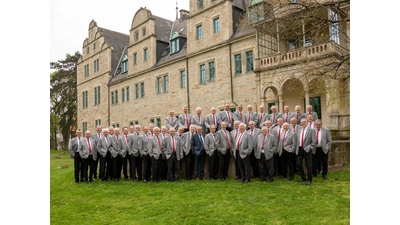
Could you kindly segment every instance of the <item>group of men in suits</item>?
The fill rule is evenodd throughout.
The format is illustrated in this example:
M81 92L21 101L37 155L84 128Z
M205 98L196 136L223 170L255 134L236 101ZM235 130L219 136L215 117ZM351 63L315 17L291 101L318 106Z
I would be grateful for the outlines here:
M287 178L289 173L289 180L293 180L296 169L301 178L300 182L306 181L307 185L311 184L313 178L322 170L323 179L327 178L328 153L331 146L331 138L329 129L324 128L311 106L307 106L307 113L300 113L301 107L295 106L295 112L291 112L288 105L284 105L284 113L279 113L275 105L271 107L272 114L266 113L264 106L260 106L260 113L254 112L251 105L247 105L247 113L242 113L243 105L240 104L235 112L230 112L230 104L226 103L223 111L217 114L216 108L212 107L209 115L203 117L201 108L197 106L195 115L188 114L188 107L183 107L183 113L176 118L173 110L169 110L169 116L165 118L165 125L160 128L150 124L142 129L140 125L123 128L123 134L119 136L119 128L102 128L98 126L95 133L91 135L90 131L85 131L85 138L81 137L83 131L77 130L76 137L70 140L69 149L74 160L74 170L75 182L90 182L97 179L97 171L98 161L100 166L98 178L104 181L112 180L120 182L122 170L125 180L149 182L151 180L157 184L162 178L172 182L179 180L181 164L185 160L185 176L187 180L192 179L193 173L196 180L206 179L204 169L206 158L208 162L209 179L214 180L218 179L218 173L221 180L226 180L228 176L229 162L232 154L235 161L236 179L244 183L250 182L250 178L260 177L260 181L272 182L277 175L281 178ZM307 168L307 177L304 171L303 164L304 158Z

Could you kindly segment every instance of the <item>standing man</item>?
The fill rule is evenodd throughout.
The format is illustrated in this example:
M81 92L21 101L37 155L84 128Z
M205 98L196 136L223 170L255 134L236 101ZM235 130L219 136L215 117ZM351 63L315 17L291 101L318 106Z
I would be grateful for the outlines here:
M196 116L195 114L192 118L191 124L197 125L196 126L196 130L200 125L202 128L202 134L204 138L206 128L205 121L206 123L206 118L200 114L202 114L202 109L201 107L197 107L196 110Z
M183 110L183 114L179 115L178 120L178 126L183 126L184 128L184 132L190 131L189 130L189 128L191 124L192 115L188 114L188 108L189 107L185 106L181 109Z
M240 121L236 120L238 121L234 121L234 128L230 133L231 146L235 146L234 145L239 133L240 133L239 128ZM239 158L240 157L234 157L235 165L235 172L236 176L235 180L241 180L241 174L238 162ZM238 150L235 150L234 154L236 155L240 155L239 154Z
M128 165L130 161L129 148L129 140L131 135L132 134L128 135L128 127L123 127L123 136L121 136L118 140L117 145L117 149L119 149L119 152L122 158L122 168L124 176L125 181L129 180L128 171ZM130 167L132 166L130 165L129 165Z
M289 179L291 182L294 178L294 167L295 155L294 153L296 145L296 136L294 132L290 129L290 125L289 124L285 122L283 125L283 133L281 134L281 138L278 140L279 142L278 148L281 165L281 173L282 173L281 177L283 178L287 178L287 172L288 172L287 168L289 167Z
M299 174L302 178L298 182L302 182L306 181L306 177L302 163L303 163L303 159L305 159L308 175L308 180L305 185L310 185L312 181L312 151L314 151L315 147L315 142L316 134L314 129L307 126L307 119L303 118L301 121L302 129L297 130L296 134L297 138L296 152L297 158L297 167Z
M271 106L271 110L272 112L273 113L269 114L270 121L271 119L272 126L276 126L277 124L277 119L280 118L281 118L281 114L278 111L277 107L274 105L275 106Z
M283 122L290 123L290 119L295 116L295 113L291 112L290 113L290 109L289 105L285 105L284 108L284 112L282 116Z
M243 111L242 113L243 107L243 105L241 104L239 104L236 111L233 113L234 119L235 121L239 121L243 123L245 123L245 117Z
M310 114L308 114L307 117L307 125L310 129L311 128L315 129L315 126L313 116Z
M307 105L306 111L307 109L306 115L309 116L307 115L312 115L313 121L318 120L318 116L316 112L312 111L313 109L312 105Z
M85 134L85 138L84 138L80 141L79 150L79 154L82 159L83 169L83 174L84 174L83 178L85 183L88 183L88 178L89 180L89 182L93 182L93 178L95 170L95 163L97 155L96 141L95 140L91 138L91 134L90 131L86 131ZM88 177L88 168L90 168L90 172Z
M252 148L249 156L250 160L250 164L252 169L253 174L253 178L259 177L259 172L258 163L254 153L254 148ZM261 134L261 129L255 127L255 123L256 124L254 121L250 121L249 124L249 130L247 131L249 135L253 140L253 143L256 142L257 136Z
M322 175L325 180L327 179L328 165L328 154L331 148L332 140L331 136L330 131L328 128L322 127L322 123L320 119L315 121L316 129L316 136L315 145L316 149L312 156L313 160L313 175L316 176L318 171L317 170L319 165L322 164Z
M218 178L218 156L216 144L215 145L216 139L216 126L212 124L209 128L210 128L210 133L209 133L205 136L205 140L204 144L205 146L205 150L207 154L209 169L209 179L212 180L217 180Z
M141 127L140 125L135 125L135 132L127 137L129 138L128 142L130 159L130 178L131 178L133 182L137 182L136 172L140 177L141 175L142 169L140 168L139 170L139 162L138 162L140 157L139 144L139 139Z
M162 150L166 157L168 165L168 170L169 180L170 182L177 181L179 180L180 168L180 161L183 157L183 151L180 137L175 135L175 128L171 127L169 130L170 137L166 137L163 141L162 146Z
M273 130L272 123L270 120L266 120L265 123L266 128L267 126L268 133L272 133Z
M113 143L114 142L115 149L112 149L110 153L110 154L112 161L112 175L114 179L114 181L119 182L121 177L121 165L122 161L121 156L121 149L118 148L118 143L120 138L122 138L119 135L119 128L117 127L115 128L114 129L114 135L110 137L110 139Z
M230 132L233 128L233 126L234 120L233 115L230 111L230 104L225 102L224 111L220 112L219 115L221 119L221 123L224 122L226 122L226 130Z
M259 108L260 109L259 118L257 126L258 127L260 128L265 125L265 121L268 120L269 120L269 115L265 112L265 108L262 104Z
M236 141L235 142L234 149L239 151L239 155L234 154L235 159L236 158L240 158L238 164L239 162L239 166L241 173L241 179L242 183L246 183L250 182L250 160L249 156L251 153L253 148L254 142L253 144L253 139L246 131L246 126L244 123L240 123L239 128L240 133Z
M77 129L76 132L76 137L70 140L69 143L68 148L70 152L70 158L73 158L74 160L74 173L75 183L83 182L84 180L84 173L83 167L82 160L80 156L78 151L79 149L80 140L82 139L82 131L79 129ZM79 180L79 176L80 174L80 178Z
M114 149L116 148L115 143L111 140L110 139L109 133L109 129L105 128L102 130L103 136L103 137L98 140L97 145L97 149L100 153L101 157L100 162L100 177L104 177L102 179L103 182L110 180L112 165L110 164L106 164L111 161L109 160L110 156L110 152L115 150Z
M169 117L167 117L165 118L165 122L167 130L171 129L169 128L175 128L173 129L177 130L179 126L178 120L175 117L175 115L174 110L169 110Z
M300 126L300 122L302 118L305 118L305 115L301 113L301 107L298 105L295 106L295 110L294 117L296 118L298 126L299 124Z
M102 128L99 124L96 128L96 133L92 134L91 138L94 139L96 147L99 139L103 137L102 130ZM94 163L94 175L93 179L96 180L97 178L102 179L104 178L100 176L98 178L97 173L99 162L101 158L100 151L97 151L96 154L97 154L96 159Z
M194 169L196 180L197 182L199 179L203 180L205 179L204 174L204 169L206 153L205 152L204 138L202 128L203 130L202 126L198 126L196 127L197 133L191 137L191 148L192 152L195 157L195 169Z
M216 114L216 109L217 108L213 107L211 109L211 114L207 115L206 118L205 125L207 129L206 133L208 134L210 131L210 126L213 125L214 125L218 131L220 124L221 120L219 116L219 115Z
M268 128L265 126L261 128L261 130L262 134L257 136L255 144L255 156L257 159L259 164L260 174L260 181L265 181L267 176L268 176L268 182L272 182L274 179L274 165L273 156L275 153L277 148L278 142L276 137L268 132Z
M245 120L246 128L247 126L249 130L249 125L250 121L253 121L256 127L256 123L257 125L259 121L259 117L257 113L253 112L253 109L251 105L248 105L247 107L248 111L246 115ZM261 134L261 131L260 132Z
M224 122L221 122L221 130L218 131L216 137L216 144L218 151L219 162L220 172L220 176L222 181L226 180L228 176L229 163L230 157L231 148L232 142L230 139L229 131L225 128L227 128L227 124L224 120Z
M143 134L139 136L138 141L138 146L140 157L142 161L142 174L143 182L146 183L149 181L151 174L150 160L149 149L149 139L152 138L146 130L148 130L148 128L146 125L143 130L144 130ZM154 127L153 130L154 132Z
M277 121L277 126L274 127L272 131L272 134L276 137L278 141L282 138L283 130L283 120L282 118L278 118ZM274 163L276 175L280 177L281 178L283 178L281 168L282 168L280 159L278 150L277 148L277 152L274 155Z
M154 131L154 136L149 141L149 155L152 161L151 163L152 167L152 179L154 183L158 183L160 181L161 177L161 161L163 157L162 150L162 142L163 142L160 136L159 137L160 129L161 128L155 127L153 131Z
M189 131L184 133L183 138L183 146L185 165L185 170L186 180L188 180L192 179L192 176L194 168L194 157L191 146L191 141L192 137L195 133L196 126L193 124L191 124L189 128Z
M162 156L159 163L160 163L160 169L161 173L160 175L160 179L162 179L166 180L168 175L168 170L167 161L165 157L165 154L162 154ZM166 126L162 126L161 129L161 134L160 132L159 136L161 139L162 140L169 136L170 136L167 131L167 130Z

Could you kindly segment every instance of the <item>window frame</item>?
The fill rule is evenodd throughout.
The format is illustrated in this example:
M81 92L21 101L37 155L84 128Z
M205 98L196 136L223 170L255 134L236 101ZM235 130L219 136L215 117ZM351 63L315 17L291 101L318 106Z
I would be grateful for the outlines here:
M163 77L163 81L164 93L167 93L169 90L169 79L168 75L164 75Z
M196 26L196 40L201 40L203 36L202 33L202 24L200 24Z
M206 72L206 68L205 63L201 64L199 66L200 84L205 84L206 82L207 76Z
M250 50L245 52L246 58L246 73L252 72L254 69L254 65L253 50ZM250 60L251 62L251 69L249 69L249 59L252 59ZM251 53L251 56L247 55L250 53Z
M148 48L144 48L144 61L147 61L148 59Z
M243 71L242 68L242 60L241 53L236 54L234 56L235 76L241 75Z
M138 63L137 52L133 53L133 65L137 65Z
M219 16L213 19L213 33L216 34L214 33L219 33L220 31L220 20ZM216 21L218 21L217 25L216 26Z
M181 88L186 88L186 70L180 70L180 76Z
M215 61L212 61L208 62L209 77L208 81L215 81ZM212 63L212 67L211 65Z

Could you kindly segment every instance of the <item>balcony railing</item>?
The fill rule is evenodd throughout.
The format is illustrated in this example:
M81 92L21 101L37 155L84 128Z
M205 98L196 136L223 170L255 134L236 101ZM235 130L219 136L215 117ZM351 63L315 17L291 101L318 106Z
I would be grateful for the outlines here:
M328 42L322 44L306 47L291 50L285 53L263 58L260 58L260 69L262 69L283 64L293 63L297 61L306 59L311 58L319 57L325 55L333 53L338 53L336 54L341 55L345 52L349 51L334 42Z

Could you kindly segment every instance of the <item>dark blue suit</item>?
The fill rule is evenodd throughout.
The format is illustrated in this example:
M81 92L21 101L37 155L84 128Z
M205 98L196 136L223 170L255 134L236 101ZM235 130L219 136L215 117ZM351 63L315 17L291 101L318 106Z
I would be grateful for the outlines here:
M191 139L191 149L195 158L195 177L198 178L203 179L204 177L205 155L206 156L204 144L204 136L201 137L199 136L203 134L197 134L197 133L193 135Z

